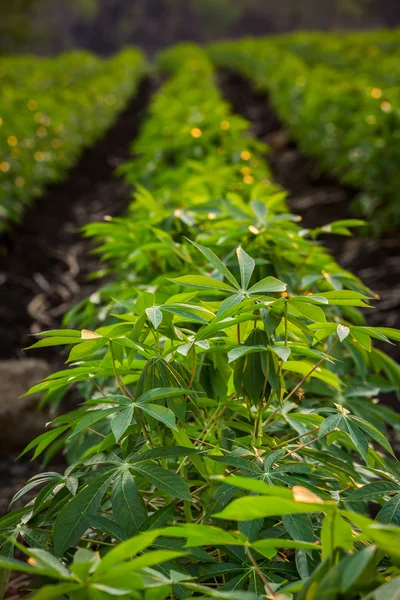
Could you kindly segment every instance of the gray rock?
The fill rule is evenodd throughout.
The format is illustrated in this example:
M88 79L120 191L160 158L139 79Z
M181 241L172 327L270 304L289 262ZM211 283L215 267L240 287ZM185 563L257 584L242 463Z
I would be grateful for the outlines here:
M48 412L36 409L40 395L36 394L31 396L21 397L31 387L50 374L51 370L50 366L45 360L31 359L0 361L0 454L5 454L14 451L20 451L36 436L45 431L45 425L49 418Z

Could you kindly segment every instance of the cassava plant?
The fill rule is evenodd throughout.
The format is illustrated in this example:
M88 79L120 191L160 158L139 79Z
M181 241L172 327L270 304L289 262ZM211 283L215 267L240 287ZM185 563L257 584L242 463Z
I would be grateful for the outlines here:
M260 91L268 95L271 103L300 148L306 155L314 157L321 169L339 178L343 183L354 187L359 193L353 208L369 219L370 228L375 232L396 227L400 222L400 212L397 198L400 181L398 169L399 151L398 137L399 119L398 107L400 90L396 73L399 49L399 33L387 31L348 34L338 33L304 33L260 39L250 39L218 43L211 46L209 52L216 65L241 73Z
M188 44L163 52L157 64L172 75L154 98L147 120L133 149L140 157L122 167L123 175L136 186L135 199L126 216L87 226L86 232L100 243L99 250L115 279L65 317L68 329L44 332L35 346L69 346L68 368L52 375L29 391L44 391L44 401L57 406L69 386L76 384L83 398L79 408L55 418L44 433L24 450L47 459L63 447L68 466L64 474L47 471L31 479L13 500L41 486L34 499L0 519L3 571L20 570L32 574L32 598L106 599L117 597L150 600L197 598L307 600L395 598L400 580L400 471L389 440L400 427L397 412L379 403L380 394L399 390L399 367L382 351L372 346L371 338L387 342L400 339L396 329L369 327L360 308L370 309L375 297L357 278L338 266L317 240L321 231L347 234L359 221L338 222L313 230L301 228L299 217L287 213L284 191L271 182L269 170L261 155L265 148L250 137L246 121L232 114L217 90L212 67L202 50ZM28 562L11 557L15 547L30 557Z

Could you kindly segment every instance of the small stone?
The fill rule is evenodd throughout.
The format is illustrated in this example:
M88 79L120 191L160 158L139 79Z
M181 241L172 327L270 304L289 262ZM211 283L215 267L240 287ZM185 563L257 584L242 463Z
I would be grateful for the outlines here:
M37 359L22 359L20 360L6 360L0 361L0 421L1 425L0 436L0 454L22 451L33 438L44 432L46 423L50 419L45 410L39 411L37 407L40 394L22 397L29 389L51 373L50 365L46 361Z

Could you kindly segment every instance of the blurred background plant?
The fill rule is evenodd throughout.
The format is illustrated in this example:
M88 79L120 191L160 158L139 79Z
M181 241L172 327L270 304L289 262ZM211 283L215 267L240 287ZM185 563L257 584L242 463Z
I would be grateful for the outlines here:
M22 52L31 51L48 54L78 47L82 47L104 54L114 52L126 44L138 44L149 52L154 52L163 47L182 40L206 42L222 37L269 34L302 29L363 29L382 26L395 26L399 23L398 0L326 0L322 3L314 0L282 0L278 3L272 0L71 0L66 3L54 2L50 0L14 0L0 5L0 52Z

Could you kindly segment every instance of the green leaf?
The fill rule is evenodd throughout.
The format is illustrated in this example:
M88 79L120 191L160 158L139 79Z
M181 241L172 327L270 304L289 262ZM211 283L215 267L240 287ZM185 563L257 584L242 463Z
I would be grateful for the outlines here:
M371 501L381 498L389 493L398 492L400 493L400 486L396 484L389 482L385 482L374 482L363 486L353 491L346 499L346 501L351 502Z
M166 528L163 533L164 534L171 537L182 538L187 538L186 547L195 547L205 545L235 545L244 546L247 541L247 537L238 532L233 532L225 531L217 527L205 525L191 524L187 523L179 526L174 526Z
M124 560L130 559L137 554L141 552L153 543L156 538L160 535L160 530L154 528L154 530L143 533L129 539L119 544L110 550L103 558L95 573L96 580L98 580L106 573L110 572L111 569L123 563Z
M375 427L371 423L360 417L352 415L350 418L358 427L366 432L373 439L379 444L390 454L395 458L395 455L390 443L384 435Z
M328 300L329 304L339 305L344 306L350 306L367 307L371 306L363 301L372 299L358 292L346 290L335 290L333 291L325 292L322 294L314 294L315 298L322 297Z
M293 540L278 538L265 538L252 543L251 547L262 554L267 550L273 548L293 549L316 550L321 550L321 546L314 543L298 540Z
M241 287L244 291L248 289L248 286L255 267L255 261L239 246L236 251L237 256L239 264L240 271L241 277Z
M398 600L399 598L400 580L400 576L396 576L390 581L380 586L376 589L365 596L364 596L363 600Z
M111 423L111 428L116 442L117 444L131 423L132 422L133 414L134 409L132 405L121 411L114 418Z
M70 439L83 431L92 425L100 421L110 415L115 413L117 409L115 408L107 408L109 409L90 410L82 413L82 417L78 423L69 437Z
M273 516L279 516L295 514L332 511L336 506L333 504L326 503L298 502L281 497L265 496L256 497L252 496L237 499L232 502L222 511L214 515L215 518L231 520L243 521Z
M193 390L184 388L160 387L151 389L145 392L137 398L136 403L141 404L167 398L193 394Z
M328 556L332 556L336 548L342 548L351 551L353 546L352 526L340 515L338 511L334 511L329 513L325 516L321 532L322 554L322 559Z
M263 352L267 352L267 347L259 345L251 346L242 345L233 349L228 352L228 362L231 363L240 358L248 354Z
M393 497L382 507L377 516L376 520L382 523L391 524L398 526L400 526L400 493Z
M314 539L313 526L311 521L307 514L298 514L294 515L284 515L282 519L285 527L291 537L295 540L309 542L313 542Z
M147 517L147 511L143 499L129 470L125 469L116 479L113 485L112 494L112 506L114 518L116 522L126 533L128 537L135 535Z
M293 500L293 493L289 489L281 487L270 485L258 479L231 475L233 476L219 478L225 483L248 491L249 491L264 495L280 497L286 499Z
M75 545L86 530L87 526L86 516L97 512L105 492L113 476L109 471L92 480L65 505L59 513L54 526L54 547L56 556L60 556L71 546Z
M177 430L175 419L175 415L172 410L163 406L158 405L154 404L148 404L142 403L137 405L139 409L146 413L155 419L163 423L168 427L172 429Z
M239 289L239 286L235 278L231 272L227 268L221 260L208 248L204 246L189 239L188 241L196 247L207 259L235 288Z
M340 342L343 342L350 333L350 329L346 326L339 324L338 324L336 332Z
M291 349L289 347L283 346L272 346L268 348L273 351L282 361L286 362L288 359L291 353Z
M145 309L145 311L148 318L152 324L155 330L156 329L157 329L161 323L163 319L163 314L159 307L155 306L153 306Z
M100 338L90 339L78 344L72 348L68 358L68 362L72 362L77 361L83 358L90 356L102 348L108 343L108 339L102 337Z
M170 280L173 282L188 287L192 287L197 289L216 290L232 293L236 291L233 287L228 285L221 281L214 279L210 277L197 275L188 275L175 278Z
M260 295L267 293L282 292L286 290L286 284L279 280L274 277L270 276L263 279L251 287L248 291L249 295Z
M44 450L64 432L71 426L65 425L42 434L36 438L31 442L27 446L20 455L21 458L25 454L32 449L36 447L36 449L32 459L33 460L39 456Z
M184 480L173 472L151 464L138 464L133 467L135 472L139 473L143 477L158 490L165 493L170 496L190 501L192 500L188 486Z

